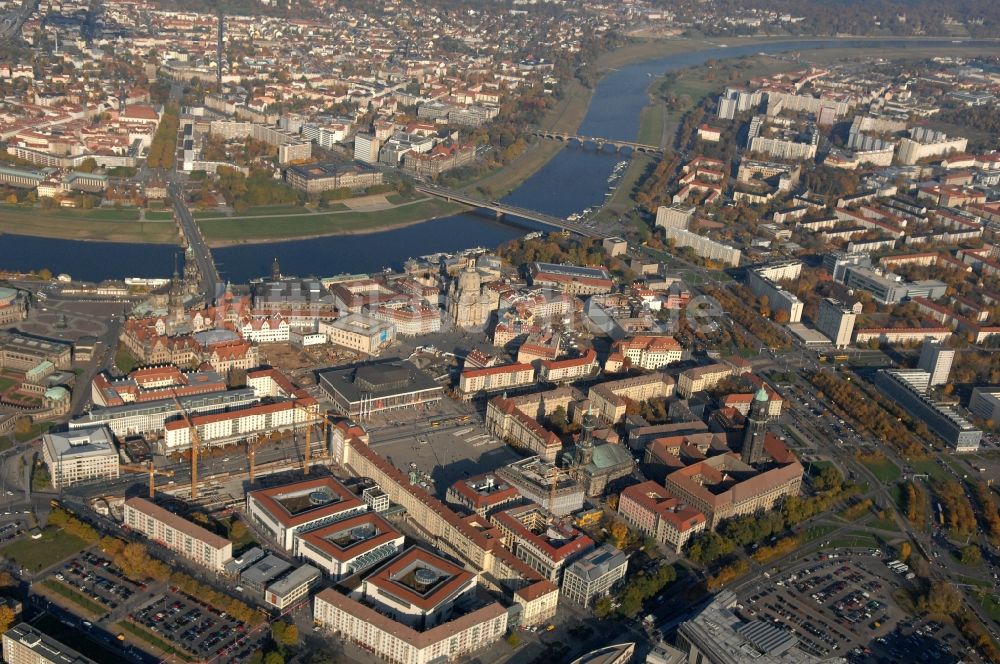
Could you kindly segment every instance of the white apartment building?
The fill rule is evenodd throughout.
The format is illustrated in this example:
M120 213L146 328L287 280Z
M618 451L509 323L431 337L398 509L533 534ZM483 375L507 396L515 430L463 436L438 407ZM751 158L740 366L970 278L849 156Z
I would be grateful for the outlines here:
M1000 422L1000 388L988 387L976 387L973 391L969 404L969 411L975 416L984 420L990 420L995 423Z
M287 343L290 339L290 327L287 321L279 316L270 316L266 317L248 317L241 322L241 334L244 339L256 343Z
M798 261L783 261L783 262L767 265L748 271L747 286L757 297L766 296L772 309L786 311L789 323L800 323L804 305L802 301L794 294L782 288L778 282L797 279L801 273L802 263Z
M77 417L69 422L70 431L91 428L95 426L106 425L119 438L135 434L159 433L164 431L166 422L181 416L176 403L170 398L147 402L129 403L123 405L106 408L95 408ZM226 409L235 410L248 407L258 402L259 398L251 388L240 388L223 392L194 395L179 398L185 412L192 416L197 413L218 412Z
M954 349L945 347L940 341L929 337L923 342L918 363L918 368L930 373L929 386L934 386L947 384L956 351Z
M535 376L535 368L529 364L518 363L514 364L466 370L461 373L459 384L459 389L464 399L468 400L480 395L511 389L521 388L533 384Z
M667 240L673 241L676 247L691 247L697 256L711 260L718 261L728 266L738 266L741 258L740 250L710 239L685 229L666 227L664 231Z
M682 358L682 347L672 336L639 336L619 341L614 345L614 349L630 361L633 367L651 370L655 370L673 363L680 362Z
M103 479L114 479L119 477L119 459L111 431L106 426L98 426L58 433L47 433L43 435L43 458L49 470L53 488L60 489L90 480Z
M829 298L824 298L820 303L816 324L818 330L829 338L834 347L839 349L848 347L850 344L857 316L861 311L861 303L855 303L851 308L836 300Z
M3 661L9 664L98 664L94 661L84 656L29 624L22 622L12 627L2 635L2 647Z
M678 203L667 206L662 206L658 207L656 216L655 225L662 228L670 228L687 229L691 220L695 213L696 207Z
M901 139L897 153L897 157L900 164L905 165L912 165L923 159L944 156L954 152L961 153L965 151L967 146L967 139L962 137L952 138L943 133L924 127L916 127L910 130L910 137Z
M354 159L368 164L374 164L378 162L379 151L380 147L380 141L373 135L365 133L358 133L355 135L354 152Z
M293 400L257 405L235 411L195 416L190 418L197 430L202 445L219 445L257 434L290 429L294 427L304 427L318 418L318 406L312 398ZM165 445L167 450L185 449L191 447L191 435L187 422L183 419L167 422L164 427Z
M321 147L327 149L331 149L344 141L350 131L351 125L345 122L335 122L324 125L320 125L309 123L303 124L301 132L302 137L315 142Z
M540 362L538 376L539 380L554 383L569 382L592 375L598 369L596 352L590 348L582 357L562 360L544 360Z
M345 640L359 645L386 661L413 664L426 664L455 660L488 646L503 638L507 628L507 610L495 602L452 621L421 631L397 622L355 600L340 594L331 587L317 594L314 601L314 620L317 625Z
M135 497L125 501L124 526L142 534L147 538L213 571L221 572L225 563L232 558L232 545L230 541L176 515L146 499Z

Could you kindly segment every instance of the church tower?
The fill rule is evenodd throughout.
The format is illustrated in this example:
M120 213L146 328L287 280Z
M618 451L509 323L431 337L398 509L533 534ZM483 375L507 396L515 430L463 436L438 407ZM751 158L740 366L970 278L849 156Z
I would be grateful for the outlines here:
M593 432L597 426L597 419L588 408L587 413L583 416L581 424L582 428L581 434L576 446L576 455L575 462L577 467L582 467L588 465L593 460Z
M183 273L183 285L188 295L194 295L198 294L200 278L198 266L194 258L194 252L192 247L188 246L185 251L184 258Z
M272 263L271 270L271 275L272 281L280 281L281 277L280 265L278 259L275 257Z
M183 286L176 262L176 257L173 275L170 288L168 295L168 320L171 326L181 323L184 319L184 303L185 299Z
M756 393L751 403L744 431L743 442L741 457L744 462L750 465L760 462L767 456L764 450L764 441L767 431L767 425L770 419L769 410L769 397L763 385Z

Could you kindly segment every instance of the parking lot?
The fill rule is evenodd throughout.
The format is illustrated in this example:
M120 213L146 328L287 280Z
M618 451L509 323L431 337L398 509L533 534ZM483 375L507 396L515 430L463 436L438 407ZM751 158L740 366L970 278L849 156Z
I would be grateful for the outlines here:
M918 661L936 664L957 661L951 653L958 634L938 623L931 626L907 618L894 602L891 593L906 582L887 567L879 550L864 553L818 554L808 560L806 566L754 587L740 605L746 618L764 620L775 623L794 633L802 649L819 657L845 657L855 664L888 664L892 662Z
M18 520L16 520L11 522L0 525L0 544L5 543L24 533L24 525Z
M126 578L122 572L107 559L95 553L84 552L63 564L62 569L54 575L57 580L77 590L87 597L100 604L110 611L117 609L119 605L129 600L139 591L145 589L145 585Z
M205 661L238 662L247 661L255 651L259 649L266 633L263 629L250 633L247 624L227 616L224 612L172 587L169 591L132 613L129 617L132 621L197 657Z

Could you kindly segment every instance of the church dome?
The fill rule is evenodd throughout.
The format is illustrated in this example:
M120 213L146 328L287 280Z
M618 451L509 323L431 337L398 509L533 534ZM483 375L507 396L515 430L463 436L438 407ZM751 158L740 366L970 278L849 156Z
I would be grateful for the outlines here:
M481 285L480 277L477 271L470 265L459 277L458 286L458 290L463 293L468 292L479 292Z

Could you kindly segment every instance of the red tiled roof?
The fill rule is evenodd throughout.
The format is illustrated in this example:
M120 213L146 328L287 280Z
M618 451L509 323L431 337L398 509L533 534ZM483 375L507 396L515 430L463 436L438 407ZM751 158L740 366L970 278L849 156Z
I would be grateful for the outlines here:
M366 578L365 582L396 596L424 610L431 610L475 577L473 574L437 555L415 545L384 565ZM425 596L420 594L393 578L409 567L422 564L437 569L451 577Z
M334 514L363 505L350 491L334 478L330 477L322 477L286 485L253 491L248 495L286 528L292 527L318 519L330 514ZM277 498L282 495L315 490L321 488L327 488L340 499L335 502L295 515L290 514L287 509L278 502Z
M573 535L566 543L556 547L549 543L548 539L543 536L537 535L528 528L508 510L494 515L492 519L507 527L520 539L530 542L533 546L548 556L551 561L558 562L568 557L594 547L594 541L586 535L574 530ZM525 508L514 508L518 510Z
M401 534L376 513L367 512L345 520L338 521L316 530L300 535L301 539L316 548L321 550L333 558L341 562L347 562L383 544L399 537ZM371 525L377 529L378 534L371 538L352 542L342 549L325 538L339 532L348 531L362 525Z
M543 360L540 365L550 370L593 364L596 360L596 352L592 349L588 349L587 353L580 357L561 360Z

